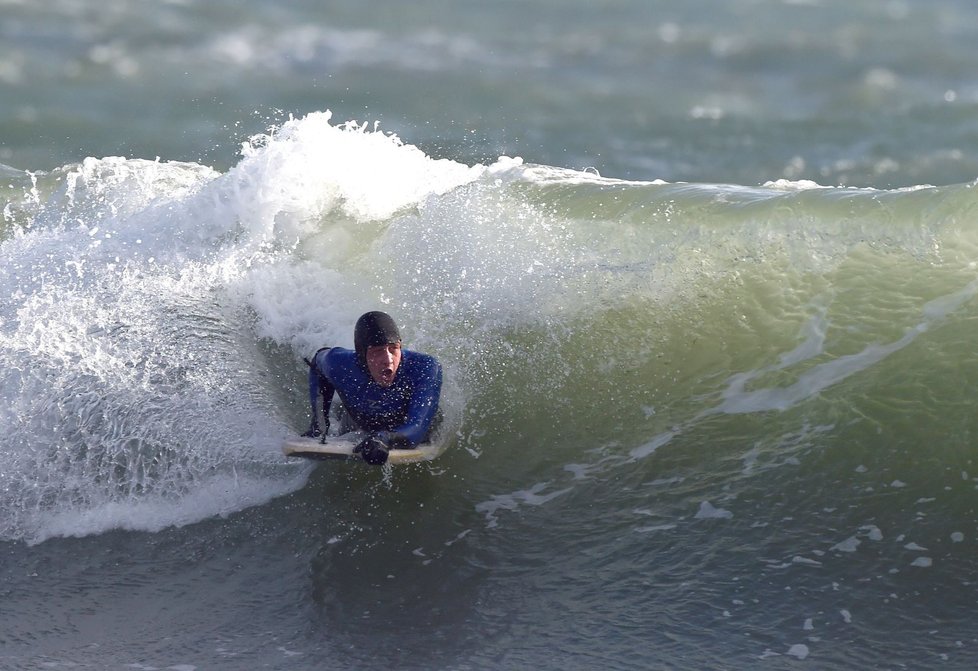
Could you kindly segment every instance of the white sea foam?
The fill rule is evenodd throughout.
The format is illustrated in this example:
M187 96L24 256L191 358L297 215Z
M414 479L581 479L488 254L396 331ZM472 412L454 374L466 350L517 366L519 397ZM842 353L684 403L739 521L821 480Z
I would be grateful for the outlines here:
M499 522L497 513L502 510L513 511L524 505L535 506L540 506L568 492L569 488L543 493L550 485L546 483L539 483L526 490L520 490L506 494L494 494L489 500L476 504L475 510L485 515L488 528L498 527Z
M733 517L733 513L728 510L716 507L708 501L702 501L695 516L696 519L728 519Z
M267 384L269 362L256 350L255 337L293 348L296 357L324 344L349 344L354 317L375 302L337 260L368 252L359 229L478 177L483 169L432 159L390 135L356 125L332 126L325 112L287 123L275 133L249 142L238 165L224 176L202 166L120 158L88 159L65 172L59 191L47 202L37 202L27 233L3 241L0 287L11 299L0 311L0 387L10 402L0 414L4 436L1 500L6 511L0 537L40 540L53 535L83 535L115 528L157 530L256 505L301 485L309 467L284 463L276 447L282 435L293 431ZM456 422L458 402L445 403L447 423Z
M810 655L810 651L807 645L803 644L795 644L791 646L786 654L789 656L794 657L800 660L804 660Z

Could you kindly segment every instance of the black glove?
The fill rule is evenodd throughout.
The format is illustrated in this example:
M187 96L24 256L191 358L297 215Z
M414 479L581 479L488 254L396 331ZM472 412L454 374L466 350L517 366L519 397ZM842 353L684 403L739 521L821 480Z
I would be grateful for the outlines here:
M357 445L353 450L355 454L360 454L364 461L372 465L381 465L387 462L389 450L388 446L376 436L372 435L366 438Z
M322 433L319 427L318 421L314 419L311 423L309 429L305 432L300 435L303 437L319 437Z

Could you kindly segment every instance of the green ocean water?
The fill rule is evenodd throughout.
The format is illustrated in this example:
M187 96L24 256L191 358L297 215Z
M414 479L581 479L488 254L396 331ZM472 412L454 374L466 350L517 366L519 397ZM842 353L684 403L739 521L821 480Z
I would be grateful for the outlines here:
M978 278L973 10L967 3L738 2L724 3L414 3L409 7L335 3L0 3L0 293L0 534L0 668L185 669L297 668L542 669L972 668L978 637L973 621L976 534L973 389L978 370L973 344ZM324 344L350 345L355 317L377 307L396 316L409 347L433 353L445 366L443 455L432 463L398 469L285 461L279 442L307 424L304 357Z

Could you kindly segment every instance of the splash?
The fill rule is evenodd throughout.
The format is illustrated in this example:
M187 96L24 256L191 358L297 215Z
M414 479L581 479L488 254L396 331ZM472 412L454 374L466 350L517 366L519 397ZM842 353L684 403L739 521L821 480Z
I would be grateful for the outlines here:
M0 524L0 538L40 541L53 535L82 535L119 527L149 530L189 523L261 503L301 485L309 469L284 462L277 448L281 436L294 430L295 398L270 381L294 376L294 358L277 354L276 344L297 344L295 358L323 338L339 339L358 304L370 300L347 265L368 246L372 225L479 175L480 169L432 159L395 137L355 124L331 126L326 112L288 123L243 145L241 162L225 175L198 165L111 157L87 160L40 177L4 208L9 229L0 248L0 289L11 298L0 311L0 385L5 401L0 418L0 494L5 512Z

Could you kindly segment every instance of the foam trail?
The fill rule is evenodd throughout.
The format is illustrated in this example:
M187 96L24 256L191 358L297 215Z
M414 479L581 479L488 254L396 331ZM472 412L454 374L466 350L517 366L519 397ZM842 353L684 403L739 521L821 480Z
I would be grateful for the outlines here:
M632 460L647 458L678 436L692 429L708 417L721 414L745 414L788 410L816 396L823 391L877 364L911 344L920 336L972 300L978 292L978 278L956 291L932 300L924 305L921 312L922 320L906 330L903 336L888 344L870 344L855 354L845 355L818 365L801 374L796 382L784 387L773 387L747 391L750 382L768 373L784 370L822 354L828 322L824 308L819 308L816 314L807 321L802 331L803 341L794 349L780 356L778 364L734 375L729 378L727 387L721 392L722 402L701 412L692 419L657 435L647 442L630 450L629 455Z
M821 351L821 344L824 340L824 328L813 328L815 338L809 338L797 349L783 357L778 365L735 375L723 393L723 402L703 414L737 414L789 409L852 376L869 368L912 343L922 334L973 298L978 291L978 279L955 292L928 302L922 310L922 321L909 328L902 337L888 344L870 344L858 353L839 357L831 361L817 365L799 376L798 381L789 386L746 391L750 381L766 373L783 369L813 357Z

